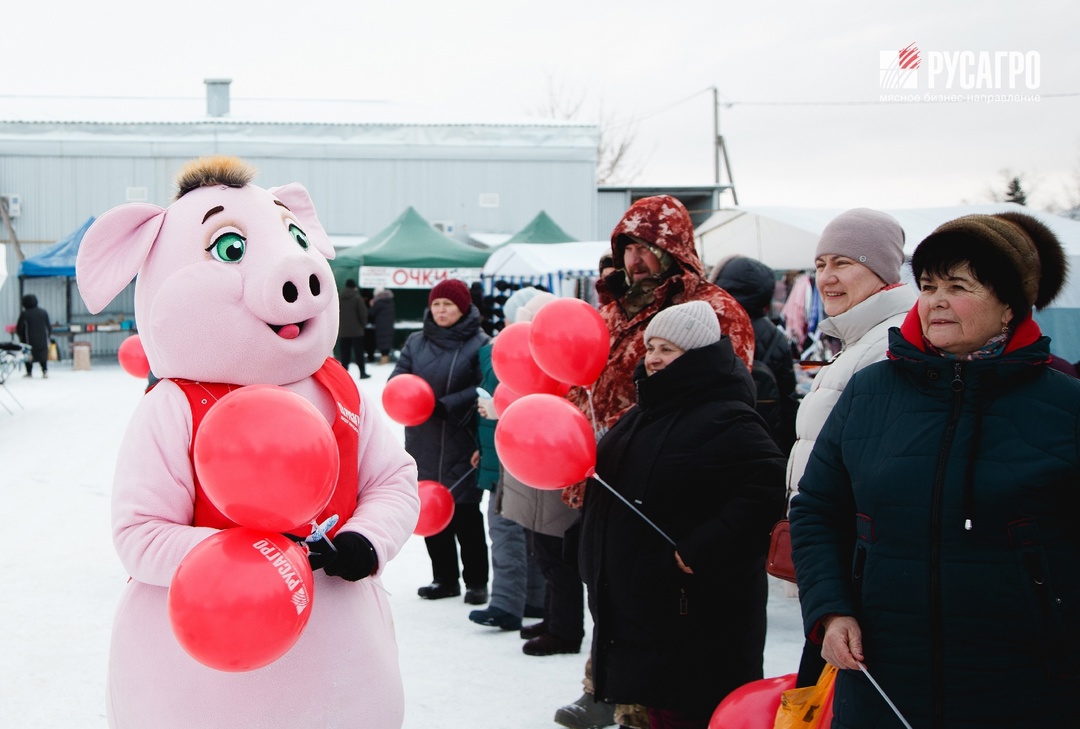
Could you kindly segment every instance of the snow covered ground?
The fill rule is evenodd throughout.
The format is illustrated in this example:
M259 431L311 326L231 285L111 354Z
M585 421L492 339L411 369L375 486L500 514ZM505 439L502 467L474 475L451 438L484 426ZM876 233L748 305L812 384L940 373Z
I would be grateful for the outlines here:
M0 609L0 726L24 729L104 729L104 686L112 614L126 577L110 541L109 504L114 461L129 418L142 393L144 382L124 372L117 363L94 359L90 371L73 371L69 362L53 363L48 381L14 374L0 390L0 513L9 524L0 553L0 580L5 592ZM430 566L422 539L414 536L385 572L384 583L391 593L406 692L406 729L437 727L444 729L552 729L555 709L579 697L585 654L532 657L522 654L519 634L474 625L466 618L472 607L455 598L432 602L418 599L415 588L430 582ZM775 676L796 671L802 643L798 601L784 596L784 584L771 579L765 676ZM359 382L363 393L376 407L391 366L368 365L373 378Z

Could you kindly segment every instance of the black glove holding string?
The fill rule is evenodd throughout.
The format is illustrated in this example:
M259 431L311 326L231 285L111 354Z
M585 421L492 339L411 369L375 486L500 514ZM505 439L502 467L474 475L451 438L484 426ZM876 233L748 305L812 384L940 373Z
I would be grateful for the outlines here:
M356 532L341 531L332 540L325 536L317 541L310 543L291 535L286 535L308 547L308 560L312 570L323 569L327 575L338 576L348 581L357 581L366 577L373 573L377 566L377 557L374 547L367 538Z

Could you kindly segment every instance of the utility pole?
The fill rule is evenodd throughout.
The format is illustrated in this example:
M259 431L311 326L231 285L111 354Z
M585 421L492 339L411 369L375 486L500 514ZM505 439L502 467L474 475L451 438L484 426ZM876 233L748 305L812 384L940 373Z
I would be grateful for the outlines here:
M738 206L738 200L725 142L720 130L720 104L718 88L713 86L715 144L714 163L714 179L716 184L721 184L721 165L726 173L734 204Z

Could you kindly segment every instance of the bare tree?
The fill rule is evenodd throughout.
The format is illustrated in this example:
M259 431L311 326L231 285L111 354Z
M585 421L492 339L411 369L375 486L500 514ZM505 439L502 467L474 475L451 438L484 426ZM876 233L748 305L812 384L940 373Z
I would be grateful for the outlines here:
M630 154L636 140L637 124L620 122L606 111L602 99L597 104L596 120L599 131L597 149L596 178L598 184L613 184L619 182L630 182L641 173L640 167L631 167ZM586 113L586 93L573 91L549 75L547 81L547 98L545 103L534 110L541 117L570 121L582 118Z

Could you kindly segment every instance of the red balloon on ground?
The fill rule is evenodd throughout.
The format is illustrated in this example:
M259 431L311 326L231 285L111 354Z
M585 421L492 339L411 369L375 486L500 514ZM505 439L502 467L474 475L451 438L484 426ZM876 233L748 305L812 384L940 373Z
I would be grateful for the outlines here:
M232 672L250 671L270 664L286 653L295 644L310 617L313 592L312 572L303 549L284 535L241 527L221 531L200 543L184 558L173 577L167 597L168 614L173 633L186 652L202 664L218 670Z
M529 341L531 352L538 366L546 373L558 381L586 387L594 383L607 363L610 347L610 337L607 327L600 314L593 306L582 300L571 298L560 298L545 304L531 322Z
M535 361L529 345L531 322L516 322L504 328L493 341L491 355L492 366L498 380L520 395L539 393L557 394L565 394L568 387L543 371Z
M420 500L420 512L418 521L413 533L420 536L428 537L437 534L442 531L450 524L454 513L454 501L453 496L449 489L437 481L429 480L420 480L418 484L418 492Z
M397 423L407 426L419 425L429 419L435 407L435 396L429 383L418 375L410 374L402 374L390 378L384 388L382 395L382 404L387 415Z
M532 394L524 396L510 404L497 422L495 433L495 448L501 463L515 478L532 487L542 489L561 489L585 479L588 470L595 467L596 443L594 432L586 417L573 405L562 397L548 394Z
M147 378L150 370L150 366L144 351L139 335L133 335L126 338L120 345L118 349L118 361L125 372L141 379Z
M337 443L330 426L316 407L301 396L281 387L270 385L252 385L235 390L224 396L210 408L196 433L193 451L195 469L206 496L221 513L238 525L278 532L292 531L316 518L329 502L338 478L339 458Z
M793 673L782 676L762 679L745 684L734 690L723 699L714 712L708 725L709 729L770 729L774 726L781 699L782 692L795 687L797 674ZM822 723L821 727L828 726Z

